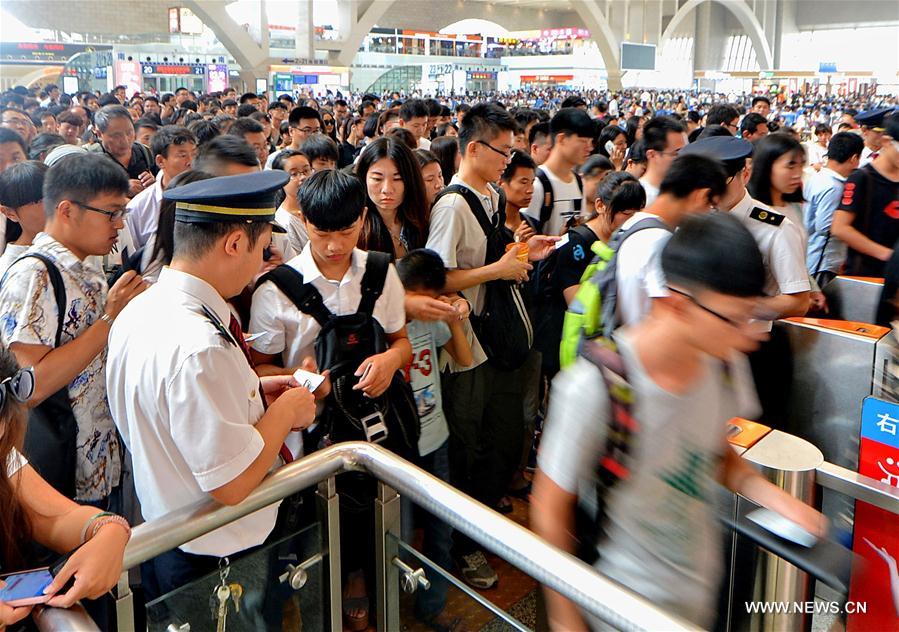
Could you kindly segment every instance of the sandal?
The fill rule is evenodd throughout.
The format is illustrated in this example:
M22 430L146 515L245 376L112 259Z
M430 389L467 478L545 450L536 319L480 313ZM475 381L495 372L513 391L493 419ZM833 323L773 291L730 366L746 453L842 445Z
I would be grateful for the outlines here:
M354 632L362 632L368 628L369 624L369 615L370 603L368 597L353 597L349 598L344 598L342 602L342 608L344 628Z

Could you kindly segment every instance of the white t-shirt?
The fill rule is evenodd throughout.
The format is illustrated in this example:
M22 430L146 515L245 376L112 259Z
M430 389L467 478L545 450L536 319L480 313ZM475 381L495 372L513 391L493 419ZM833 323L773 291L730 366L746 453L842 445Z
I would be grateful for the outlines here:
M646 207L650 206L657 198L659 194L659 188L654 185L650 183L643 176L639 181L643 187L646 194Z
M430 150L431 145L431 141L427 138L421 137L419 140L418 144L418 148L421 149L426 150Z
M264 448L264 440L254 426L264 414L259 378L234 340L226 332L231 316L230 308L214 288L200 278L166 267L160 272L159 281L129 303L115 321L109 336L109 369L106 374L109 403L116 425L133 458L135 487L144 518L148 521L210 497L209 492L228 484L250 467ZM186 552L221 557L261 544L274 527L279 503L273 504L179 547Z
M549 235L561 235L570 220L580 214L583 194L577 183L576 178L571 174L571 181L566 183L544 165L537 170L546 174L552 187L553 207L549 218L543 228L542 233ZM534 190L530 205L521 212L539 223L541 208L545 201L546 195L540 179L536 178L534 182Z
M631 477L616 484L605 498L606 536L598 546L600 559L596 566L601 573L627 586L664 610L672 611L707 630L713 623L719 584L722 577L721 531L713 506L718 487L714 476L724 451L726 422L737 415L754 417L759 407L745 356L735 357L730 366L730 380L725 379L721 363L706 357L706 373L687 393L673 394L661 388L648 376L636 356L628 330L621 329L614 335L628 370L628 379L635 393L633 412L641 427L634 439L628 463ZM596 367L581 357L553 381L549 412L538 458L540 470L565 491L575 495L588 515L596 515L595 470L604 445L610 407L604 380Z
M12 243L6 245L6 248L0 258L0 280L9 267L14 262L31 247L27 245L19 245Z
M447 440L449 435L447 422L443 412L441 388L438 360L440 349L450 341L452 335L448 325L442 321L428 322L413 320L407 324L407 330L412 348L412 358L406 369L406 376L412 387L420 419L421 434L419 441L419 451L422 456L429 454L438 448Z
M625 325L636 323L649 313L652 299L668 296L664 275L661 268L660 255L662 249L672 234L669 230L658 228L648 228L640 231L625 240L617 255L617 311L620 324ZM641 220L659 216L641 211L636 213L622 225L621 230L626 230Z

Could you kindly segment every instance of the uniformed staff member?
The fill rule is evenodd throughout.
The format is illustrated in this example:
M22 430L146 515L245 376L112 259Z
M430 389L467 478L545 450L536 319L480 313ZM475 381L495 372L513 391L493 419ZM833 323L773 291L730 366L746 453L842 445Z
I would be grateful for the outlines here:
M762 326L771 336L758 350L749 356L762 410L760 421L775 428L788 429L787 408L792 372L792 359L788 341L781 330L772 328L774 319L805 315L809 308L811 287L805 263L805 247L801 228L786 217L752 198L746 188L749 172L747 161L752 155L753 146L751 142L731 136L715 136L696 141L682 150L681 154L706 154L723 162L728 178L727 188L719 203L718 210L732 214L746 227L755 239L762 254L766 273L764 290L766 298L760 302Z
M860 168L865 166L878 157L881 148L883 143L884 123L884 118L888 115L893 112L893 108L882 108L859 113L855 118L856 122L860 125L861 131L865 146L862 152L859 166Z
M198 181L166 192L163 197L176 202L174 255L170 266L163 269L157 283L117 318L109 338L108 391L113 418L133 458L136 489L146 521L210 497L229 506L244 500L279 461L279 451L288 433L308 427L315 420L314 396L289 376L258 377L248 363L245 341L226 300L239 294L261 269L264 250L270 243L275 210L274 195L289 179L284 171L267 171ZM274 528L279 505L272 505L145 563L141 572L149 601L219 567L220 559L262 544Z

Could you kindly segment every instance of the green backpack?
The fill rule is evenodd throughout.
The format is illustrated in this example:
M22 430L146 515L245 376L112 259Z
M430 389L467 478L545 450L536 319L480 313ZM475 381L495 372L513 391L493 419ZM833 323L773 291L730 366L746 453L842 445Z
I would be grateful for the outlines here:
M626 239L644 229L659 228L670 231L669 227L656 217L648 217L640 220L625 230L618 230L613 236L608 245L598 240L592 244L591 250L596 256L587 267L581 278L579 288L564 317L560 350L560 367L564 368L574 362L580 350L584 340L591 340L601 336L609 338L618 324L616 312L617 306L616 255Z

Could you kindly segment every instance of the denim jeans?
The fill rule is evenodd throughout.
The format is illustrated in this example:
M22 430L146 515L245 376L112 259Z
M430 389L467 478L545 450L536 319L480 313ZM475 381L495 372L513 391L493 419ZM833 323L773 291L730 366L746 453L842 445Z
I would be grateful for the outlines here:
M429 513L418 508L407 498L402 498L402 522L401 526L403 541L410 542L417 517L421 518L420 522L424 532L423 554L437 566L450 571L451 567L452 527ZM428 590L418 589L416 593L415 616L425 621L439 614L445 606L449 584L443 576L435 572L427 572L431 585ZM440 447L420 459L420 466L431 474L445 482L449 483L449 458L448 443L444 442Z

